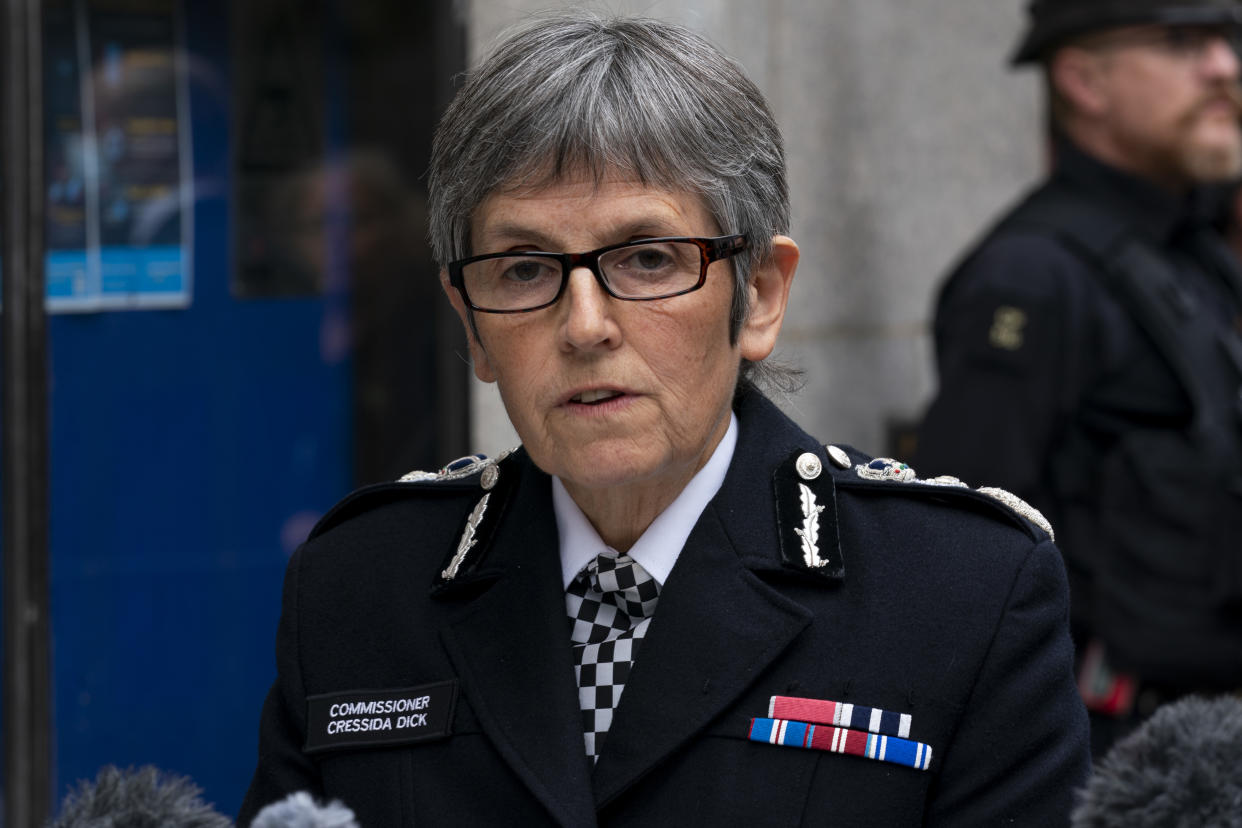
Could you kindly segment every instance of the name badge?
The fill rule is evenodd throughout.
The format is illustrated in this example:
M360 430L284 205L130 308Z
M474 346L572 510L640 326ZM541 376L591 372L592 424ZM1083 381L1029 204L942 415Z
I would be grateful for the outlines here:
M363 690L319 695L307 697L308 711L307 739L303 751L308 754L333 750L393 746L433 740L448 736L457 694L458 681L454 679L415 687L369 691Z

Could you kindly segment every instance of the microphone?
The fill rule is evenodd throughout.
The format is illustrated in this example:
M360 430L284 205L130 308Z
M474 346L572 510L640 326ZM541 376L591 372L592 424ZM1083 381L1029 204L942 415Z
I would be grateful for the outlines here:
M1191 696L1159 708L1149 720L1113 747L1099 764L1082 793L1072 817L1072 828L1118 828L1134 826L1157 828L1180 826L1219 826L1223 828L1242 828L1242 704L1242 700L1228 695L1213 699Z
M352 810L339 801L334 800L326 804L319 804L306 791L299 791L291 794L284 799L268 805L258 812L251 824L250 828L359 828Z
M200 798L202 791L187 777L165 774L151 766L121 770L112 764L101 769L93 783L83 780L65 798L58 818L49 824L49 828L94 828L98 826L125 826L129 828L162 828L167 825L188 828L232 828L233 822Z

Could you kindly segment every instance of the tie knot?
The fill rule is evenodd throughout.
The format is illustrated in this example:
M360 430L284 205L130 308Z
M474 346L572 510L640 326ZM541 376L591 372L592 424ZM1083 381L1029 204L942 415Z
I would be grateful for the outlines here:
M660 588L656 580L639 564L627 554L616 556L601 553L587 565L587 573L592 587L634 620L650 617L654 612Z

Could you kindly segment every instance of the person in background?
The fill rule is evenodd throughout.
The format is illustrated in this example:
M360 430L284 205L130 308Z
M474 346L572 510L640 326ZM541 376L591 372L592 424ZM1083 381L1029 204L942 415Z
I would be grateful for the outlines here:
M765 361L776 345L797 264L781 135L762 95L736 64L699 35L667 22L576 13L538 18L509 36L468 76L437 130L429 178L431 234L447 297L466 328L475 375L496 385L523 446L494 459L471 457L355 493L326 516L289 562L276 650L277 676L262 711L257 765L239 822L292 791L341 800L364 825L798 825L972 826L1064 824L1089 767L1086 716L1074 686L1064 567L1040 516L1008 493L974 491L951 479L919 481L905 465L825 445L790 421L758 389L777 372Z
M1031 24L1012 61L1040 66L1046 85L1053 165L1049 175L986 234L949 277L939 295L934 328L940 387L923 423L913 464L925 473L952 469L968 480L1009 488L1049 516L1069 569L1080 690L1092 714L1093 746L1098 755L1160 704L1192 691L1215 692L1242 686L1242 275L1212 222L1214 185L1242 173L1238 38L1242 9L1234 0L1038 0L1030 5Z

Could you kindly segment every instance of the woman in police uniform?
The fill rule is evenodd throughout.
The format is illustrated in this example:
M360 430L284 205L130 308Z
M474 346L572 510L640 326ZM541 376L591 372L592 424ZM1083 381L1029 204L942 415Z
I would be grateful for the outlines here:
M947 478L923 483L905 466L819 443L786 418L756 388L782 323L799 250L788 236L788 198L780 135L761 95L735 64L691 31L659 22L577 16L540 19L509 38L466 81L439 128L431 166L432 235L449 299L466 325L476 375L497 384L523 447L497 461L476 458L356 493L327 515L289 564L277 648L278 677L264 706L258 766L240 820L294 789L344 800L365 825L467 824L1048 825L1064 821L1088 767L1085 716L1073 686L1063 567L1047 532L995 498Z

